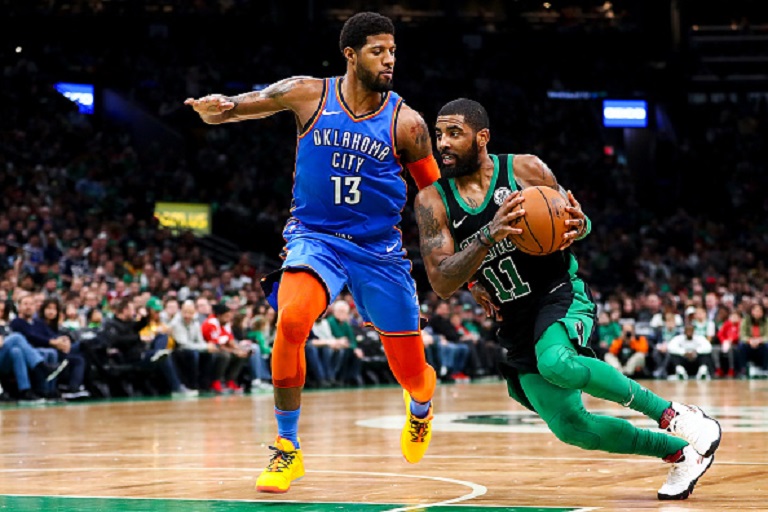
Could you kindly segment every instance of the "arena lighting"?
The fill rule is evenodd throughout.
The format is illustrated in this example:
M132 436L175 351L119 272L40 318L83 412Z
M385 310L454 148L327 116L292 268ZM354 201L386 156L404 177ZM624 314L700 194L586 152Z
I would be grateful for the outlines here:
M547 99L568 100L587 100L603 98L608 94L604 91L561 91L549 90L547 93Z
M603 123L604 127L634 128L647 128L648 114L647 102L644 100L609 100L607 99L603 101Z
M59 82L53 85L57 91L64 96L77 104L80 113L92 115L94 112L94 85L90 84L69 83L65 82Z

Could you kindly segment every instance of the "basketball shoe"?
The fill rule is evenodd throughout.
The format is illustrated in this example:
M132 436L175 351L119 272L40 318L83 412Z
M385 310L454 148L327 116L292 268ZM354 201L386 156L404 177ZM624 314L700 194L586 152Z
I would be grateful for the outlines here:
M411 412L410 406L411 398L407 391L403 389L403 394L406 410L406 421L401 433L401 450L406 460L410 463L414 464L420 461L424 455L429 445L432 436L431 425L433 417L433 408L431 404L426 418L416 418Z
M706 415L699 407L672 402L670 407L665 410L659 423L660 428L664 429L672 434L685 440L692 446L694 450L704 457L711 457L719 446L722 434L720 424L715 420Z
M303 461L303 455L301 449L296 449L290 440L277 437L275 445L269 447L275 452L272 456L268 465L257 479L256 488L258 492L280 493L284 493L288 491L292 482L298 480L303 477L305 473Z
M697 453L690 444L688 445L671 457L665 458L664 460L673 464L670 470L666 481L659 490L657 496L659 500L683 500L688 498L692 493L695 486L699 479L707 471L714 461L714 456L704 457Z

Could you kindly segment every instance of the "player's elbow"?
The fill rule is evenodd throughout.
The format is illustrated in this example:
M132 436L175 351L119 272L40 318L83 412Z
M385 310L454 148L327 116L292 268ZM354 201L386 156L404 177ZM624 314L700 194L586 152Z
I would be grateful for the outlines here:
M451 285L451 283L445 282L439 278L437 279L432 279L430 280L433 290L437 294L439 298L444 300L448 299L453 295L457 288Z

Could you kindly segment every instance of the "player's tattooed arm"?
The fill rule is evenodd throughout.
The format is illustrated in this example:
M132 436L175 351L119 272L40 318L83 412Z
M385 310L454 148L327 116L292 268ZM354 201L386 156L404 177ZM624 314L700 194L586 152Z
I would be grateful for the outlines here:
M185 105L191 105L206 123L213 124L263 118L285 110L292 110L296 112L302 108L304 103L308 103L312 109L321 95L323 80L305 76L298 76L284 79L272 84L261 91L251 91L233 96L214 94L197 99L190 98L185 101Z
M416 218L420 234L421 255L425 265L430 283L435 292L442 298L447 298L471 278L480 266L488 251L488 247L484 246L477 238L473 239L468 246L459 252L455 252L453 238L450 231L444 205L435 186L430 186L420 191L416 196L415 203Z
M525 187L536 186L546 186L560 191L565 195L554 174L547 164L535 155L524 154L522 155L516 155L513 162L515 175Z
M398 153L401 154L401 160L405 163L409 163L416 162L432 154L432 144L430 130L422 116L407 105L403 105L398 115L395 141Z

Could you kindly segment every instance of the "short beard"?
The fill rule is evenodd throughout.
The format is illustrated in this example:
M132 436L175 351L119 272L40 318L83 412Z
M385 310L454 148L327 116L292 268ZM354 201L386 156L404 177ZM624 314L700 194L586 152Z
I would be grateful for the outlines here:
M470 151L466 156L462 157L458 155L453 155L455 159L455 163L453 165L447 166L442 163L442 159L440 160L439 165L442 177L451 178L456 178L470 175L477 171L480 167L479 160L479 148L476 140L474 140Z
M392 80L384 80L377 74L371 72L359 63L357 64L356 70L357 76L364 86L374 92L379 92L381 93L391 91L393 88Z

